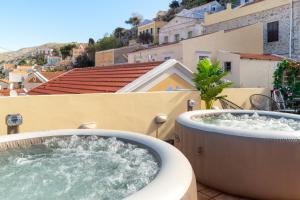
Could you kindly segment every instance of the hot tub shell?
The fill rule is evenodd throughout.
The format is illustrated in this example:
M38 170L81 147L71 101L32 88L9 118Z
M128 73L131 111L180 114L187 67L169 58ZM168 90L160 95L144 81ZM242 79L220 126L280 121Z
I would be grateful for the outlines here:
M254 113L254 111L248 111L226 110L222 111L210 110L211 111L204 110L185 113L177 118L175 130L176 134L175 146L179 148L191 162L197 179L201 183L222 191L240 196L261 199L300 199L300 135L295 132L288 132L280 133L276 131L271 131L267 132L259 131L242 130L216 127L199 123L190 118L195 115L206 115L217 114L222 112L239 113ZM274 117L282 117L300 120L299 116L288 114L258 111L258 114L267 115Z
M90 136L94 135L102 137L114 137L144 146L152 151L154 155L158 156L158 160L160 161L160 170L155 179L139 191L125 198L127 200L172 200L197 200L197 191L195 177L191 165L181 152L174 147L164 142L154 138L140 134L122 131L104 130L58 130L54 131L39 132L5 136L0 137L0 150L4 151L8 149L17 148L25 148L31 145L40 143L47 138L54 137L66 137L74 135L83 136Z

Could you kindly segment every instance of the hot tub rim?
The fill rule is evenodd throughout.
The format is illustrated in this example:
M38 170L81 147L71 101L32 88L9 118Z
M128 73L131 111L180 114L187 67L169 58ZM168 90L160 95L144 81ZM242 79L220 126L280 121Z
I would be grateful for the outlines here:
M202 124L198 122L191 119L192 116L199 115L204 115L224 113L237 113L253 114L255 113L277 117L282 117L300 120L300 116L299 115L284 113L264 111L252 110L197 110L195 111L187 112L183 113L177 117L176 122L180 125L198 130L202 130L208 132L215 133L223 135L233 136L247 138L259 139L274 140L280 140L285 141L285 140L297 142L300 142L300 134L296 135L297 131L267 131L249 130L245 130L230 128L220 127L209 125Z
M21 134L0 136L0 143L10 142L14 141L46 137L55 137L79 135L82 136L91 136L93 135L107 137L114 137L131 141L147 147L157 155L159 156L160 166L160 170L154 179L147 186L123 199L127 200L139 200L141 199L146 200L150 199L165 200L169 200L180 199L186 195L193 181L193 171L191 165L185 156L176 148L165 142L149 136L138 133L118 130L98 129L90 129L86 130L80 129L65 129L63 130L57 130L33 132L26 132Z

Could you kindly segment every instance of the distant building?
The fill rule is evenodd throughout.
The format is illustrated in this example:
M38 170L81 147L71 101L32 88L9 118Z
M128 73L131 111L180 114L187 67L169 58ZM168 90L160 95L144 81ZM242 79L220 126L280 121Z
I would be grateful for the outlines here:
M128 54L128 62L131 63L141 63L148 62L161 61L165 61L171 59L175 59L181 62L183 58L182 45L181 43L174 43L172 44L167 44L159 45L151 47L137 51L134 51Z
M17 70L27 72L33 72L35 68L35 66L27 65L29 66L23 65L19 65L21 66L17 66Z
M52 54L54 50L53 48L38 48L37 50L36 48L35 54L38 55L52 55Z
M100 66L104 66L118 64L123 64L128 62L128 53L138 50L139 50L143 47L141 45L137 44L134 45L125 47L114 49L102 51L99 51L95 53L95 66L100 67Z
M176 14L175 18L173 19L164 26L161 29L159 35L159 42L160 44L169 43L179 42L181 40L198 36L202 34L203 32L203 26L202 24L204 20L204 16L205 12L212 13L222 10L224 8L217 1L213 1L211 2L203 5L189 10L185 9L180 12L181 13Z
M213 14L209 14L205 16L204 27L204 33L207 34L222 30L230 30L247 26L257 23L263 23L263 31L259 34L263 34L263 42L264 54L275 54L300 60L300 47L299 43L300 39L300 31L299 27L300 21L300 0L258 0L251 2L241 1L241 3L248 3L233 9L229 3L226 10Z
M283 58L275 55L261 54L255 54L235 53L229 52L219 51L217 55L217 60L220 61L224 71L228 72L226 78L234 83L233 87L250 88L267 88L272 89L274 80L273 76L276 69L278 63L283 60Z
M15 69L16 65L15 67L15 64L14 64L7 63L3 64L3 69L6 70L10 71L14 69Z
M47 56L47 65L50 66L55 66L59 64L62 60L62 57L60 56Z
M141 23L138 27L138 36L142 34L143 33L147 33L153 36L153 42L154 44L159 43L159 34L161 29L166 23L167 22L156 20L158 21L152 20L145 20L145 21Z
M257 23L253 25L231 30L224 31L220 31L213 33L199 36L188 39L183 40L177 43L171 44L166 44L155 46L142 50L133 52L128 54L128 59L129 63L151 62L154 61L164 61L170 59L175 59L181 62L191 70L195 72L199 60L206 57L211 59L213 61L217 61L217 52L220 50L233 52L250 53L263 54L263 40L261 32L262 32L262 24Z

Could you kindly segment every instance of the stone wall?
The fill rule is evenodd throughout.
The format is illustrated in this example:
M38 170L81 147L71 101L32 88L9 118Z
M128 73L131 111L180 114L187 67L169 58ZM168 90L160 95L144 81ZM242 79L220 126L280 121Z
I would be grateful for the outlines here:
M264 49L264 53L269 54L276 54L284 56L288 56L289 52L289 42L290 20L290 5L286 3L286 5L261 12L256 13L252 14L242 17L206 26L204 29L204 33L206 34L222 30L227 30L234 29L250 25L257 23L263 23L263 27ZM275 21L279 21L279 41L275 42L267 43L267 23ZM299 27L296 28L299 29Z
M293 3L293 38L292 37L293 43L293 56L295 59L300 60L300 1L298 0L294 0Z

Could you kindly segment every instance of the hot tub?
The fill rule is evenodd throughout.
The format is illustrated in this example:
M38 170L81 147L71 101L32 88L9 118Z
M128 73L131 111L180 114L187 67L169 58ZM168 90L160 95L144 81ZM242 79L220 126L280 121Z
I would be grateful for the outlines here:
M197 181L224 192L240 196L261 199L300 199L300 116L296 115L271 112L257 111L227 110L205 110L184 113L177 118L176 125L176 139L175 144L186 156L190 161L195 172Z
M30 199L50 199L54 197L58 200L71 199L78 199L99 200L103 199L152 200L197 200L196 184L191 165L181 152L167 143L151 137L129 132L105 130L63 130L59 131L38 132L5 136L0 137L0 181L1 199L5 200ZM120 194L113 193L117 190Z

